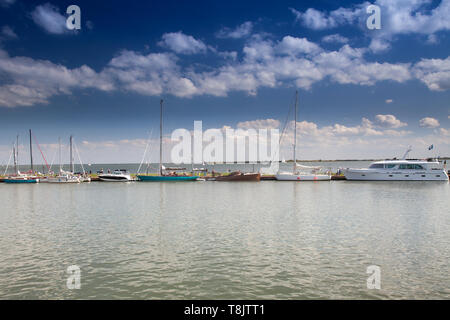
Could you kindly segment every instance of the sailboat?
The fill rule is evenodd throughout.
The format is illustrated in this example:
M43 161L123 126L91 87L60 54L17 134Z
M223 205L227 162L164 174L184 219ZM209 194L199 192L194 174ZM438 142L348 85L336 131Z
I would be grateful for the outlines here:
M59 138L59 174L55 176L51 176L47 177L48 178L44 180L41 182L54 183L80 183L81 181L79 177L74 175L73 172L73 162L72 141L72 136L70 136L70 166L71 170L70 172L66 171L64 171L62 166L61 149L61 142Z
M14 147L13 145L14 161L14 166L16 174L17 175L7 177L4 181L6 183L35 183L39 182L39 178L35 177L37 176L32 176L33 172L33 167L32 146L31 129L29 130L30 138L30 162L31 168L29 174L25 173L21 173L18 168L18 144L19 146L18 139L18 135L17 137L17 141L15 145Z
M293 168L293 172L278 172L275 176L276 180L283 181L327 181L331 180L331 174L325 174L321 173L321 167L315 167L305 166L297 164L296 157L297 128L297 115L298 95L298 91L296 91L295 108L294 134L293 158L294 162Z
M163 101L161 98L160 103L160 144L159 167L159 175L137 175L138 180L141 181L151 182L158 181L193 181L197 180L198 176L193 176L181 175L174 173L168 175L166 169L162 163L162 141L163 123L162 118L163 120Z

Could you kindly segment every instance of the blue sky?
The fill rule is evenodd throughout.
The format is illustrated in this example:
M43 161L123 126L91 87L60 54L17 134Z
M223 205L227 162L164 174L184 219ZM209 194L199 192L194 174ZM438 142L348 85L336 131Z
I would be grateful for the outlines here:
M300 95L299 124L299 159L363 158L400 156L408 145L413 145L413 156L450 155L450 0L374 1L381 9L381 30L368 30L366 24L368 2L358 1L160 1L38 1L0 0L0 163L6 163L14 137L20 133L24 144L27 130L32 128L45 153L53 154L58 137L74 135L84 159L89 162L131 162L140 160L149 130L153 130L155 139L158 126L159 98L166 100L165 131L167 135L175 128L192 129L194 120L202 120L204 128L269 128L282 126L297 88ZM72 31L65 28L66 8L73 3L81 8L81 31ZM433 155L426 149L429 144L434 144ZM288 153L289 139L284 147Z

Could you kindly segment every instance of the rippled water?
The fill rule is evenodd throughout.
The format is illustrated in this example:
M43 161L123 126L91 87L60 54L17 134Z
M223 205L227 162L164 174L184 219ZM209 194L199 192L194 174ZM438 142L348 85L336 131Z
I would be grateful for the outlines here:
M432 182L352 182L340 181L309 183L265 181L258 183L191 182L181 183L89 183L73 185L0 185L0 299L65 299L72 298L95 299L111 298L162 299L236 299L397 298L450 298L449 264L450 260L450 187L448 183ZM381 266L381 290L368 290L366 286L366 268L370 265ZM81 290L68 290L66 286L66 268L77 264L81 269Z

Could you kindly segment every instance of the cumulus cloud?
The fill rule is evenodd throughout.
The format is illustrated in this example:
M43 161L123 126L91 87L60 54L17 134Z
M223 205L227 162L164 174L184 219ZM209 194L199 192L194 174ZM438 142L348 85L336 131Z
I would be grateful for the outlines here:
M8 7L13 4L14 4L16 0L0 0L0 6L4 7Z
M17 35L12 28L6 25L1 28L1 34L2 38L17 39L18 37Z
M301 22L304 26L312 29L319 30L334 28L340 25L347 24L351 24L363 18L364 10L363 5L359 5L352 8L341 8L332 11L328 13L317 10L313 8L308 8L305 12L301 12L293 8L290 8L291 12L295 15L297 21Z
M376 115L375 120L377 124L381 127L388 128L398 128L402 127L407 126L407 123L402 122L393 115L384 115L378 114L380 115Z
M422 127L431 128L436 128L440 126L440 124L438 120L434 118L430 117L425 117L419 121L419 125Z
M436 33L440 31L450 30L450 0L443 0L431 3L431 0L398 1L384 0L377 0L373 4L379 6L382 14L381 18L382 28L376 32L366 33L372 40L369 47L372 52L377 53L385 51L391 47L390 43L396 35L409 34L421 34L427 37L427 43L436 43L437 39ZM330 29L346 25L358 25L365 31L365 22L368 17L365 8L372 3L366 2L362 2L347 8L342 7L329 12L325 11L320 11L313 8L309 8L303 12L290 8L296 20L306 27L316 30Z
M426 85L430 90L437 91L441 91L450 89L450 56L445 59L423 59L415 65L413 71L416 77Z
M39 26L49 33L54 34L61 34L66 33L69 31L66 26L66 17L59 13L59 9L55 6L49 3L46 3L42 5L38 5L31 14L33 21Z
M368 48L354 48L347 44L336 50L327 50L305 38L290 36L286 36L277 41L260 35L253 35L244 45L240 59L236 52L221 52L190 36L179 33L164 34L161 45L175 51L172 53L168 52L144 54L136 51L123 50L113 57L105 67L97 72L86 66L73 69L47 61L36 60L24 57L11 57L4 51L0 51L0 71L7 75L8 82L1 87L3 95L0 105L5 106L33 105L35 103L46 103L51 96L62 94L70 94L75 88L95 88L105 91L118 89L145 95L171 94L180 97L191 97L199 95L226 96L231 92L238 91L254 96L261 87L272 88L283 86L294 86L308 90L318 81L330 81L335 83L371 86L381 81L391 81L401 83L417 78L423 82L432 90L444 90L448 88L450 68L450 57L446 59L424 59L415 64L405 63L371 62L365 59ZM180 63L181 57L175 54L189 54L204 52L209 49L218 56L225 58L220 65L208 67L193 65L185 67Z
M44 60L36 60L25 57L11 57L4 51L0 50L0 72L7 74L10 82L0 86L0 106L12 107L19 106L30 106L40 103L47 103L49 98L54 95L61 94L69 94L72 89L81 88L94 88L105 91L109 91L113 89L113 85L104 74L97 73L89 67L84 65L78 68L70 69L64 66Z
M237 39L244 38L250 35L252 31L253 27L253 23L249 21L247 21L233 29L227 28L228 27L223 28L216 33L216 37L221 38L228 38Z
M166 33L162 36L162 40L158 44L180 54L192 54L203 53L207 51L207 47L202 41L198 40L191 36L183 33L181 31L177 32L171 33Z
M237 124L237 128L244 129L272 129L279 128L280 124L280 121L273 119L262 119L258 120L254 120L250 121L240 122Z
M323 42L330 43L337 43L344 44L349 42L349 39L345 37L338 34L332 34L330 35L324 36L322 39Z
M386 104L390 104L393 103L393 99L386 99L385 102Z

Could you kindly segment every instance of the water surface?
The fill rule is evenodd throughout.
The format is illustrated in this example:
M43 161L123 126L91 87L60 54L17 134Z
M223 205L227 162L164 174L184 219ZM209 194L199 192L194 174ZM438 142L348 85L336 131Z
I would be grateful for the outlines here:
M382 298L449 299L450 295L449 265L450 257L450 187L448 183L434 182L359 182L339 181L307 183L265 181L258 183L195 182L175 183L108 183L12 185L0 184L0 298L5 299L317 299L344 298L377 299ZM366 286L366 268L371 265L381 266L381 290L368 290ZM77 264L81 269L81 290L68 290L66 286L66 268Z

